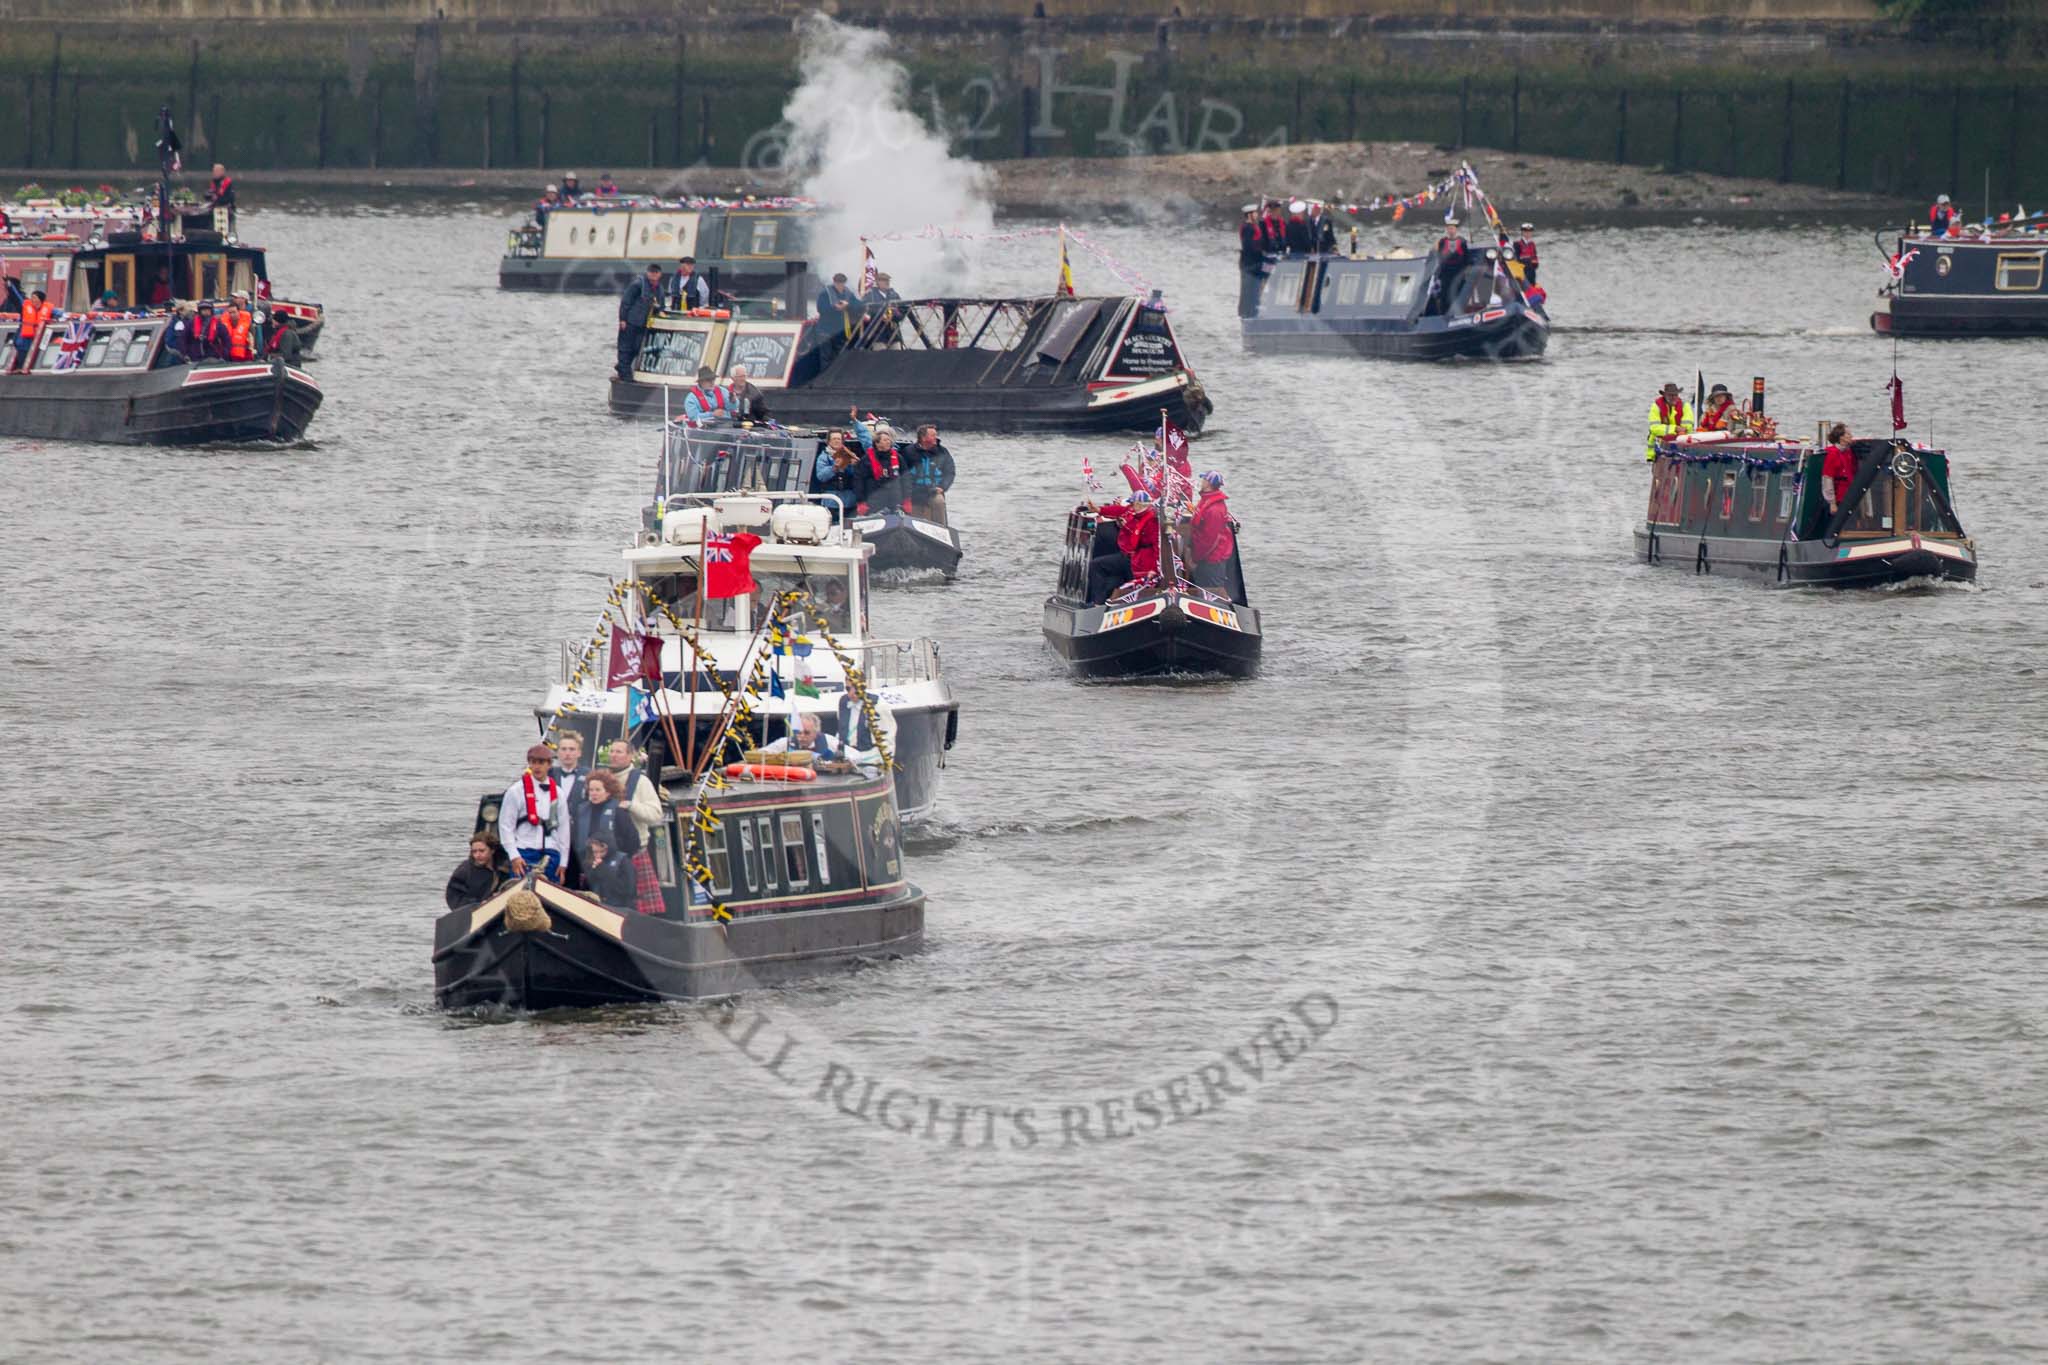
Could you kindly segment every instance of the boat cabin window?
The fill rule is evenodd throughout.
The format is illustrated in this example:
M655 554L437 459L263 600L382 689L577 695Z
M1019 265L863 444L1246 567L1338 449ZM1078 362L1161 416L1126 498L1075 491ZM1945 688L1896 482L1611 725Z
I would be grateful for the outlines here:
M708 327L685 330L650 329L645 334L635 367L639 371L653 374L681 376L693 381L702 363L709 332Z
M753 824L759 849L762 874L762 890L771 891L778 889L779 874L777 862L774 828L774 816L761 814L754 817Z
M757 627L771 603L778 594L790 591L808 591L801 604L806 614L803 624L807 627L815 625L807 613L815 610L825 617L827 627L837 638L852 634L853 622L851 599L846 578L841 573L801 575L790 573L773 573L757 570L752 574L758 586L752 620Z
M1303 275L1303 267L1298 264L1282 266L1274 271L1268 281L1266 303L1293 306L1299 299Z
M193 255L188 261L190 288L186 297L193 299L226 299L229 295L227 258L223 255Z
M1751 483L1751 495L1747 517L1753 522L1761 523L1765 520L1767 499L1770 480L1768 474L1761 471L1752 471L1749 475Z
M651 853L660 885L671 888L677 886L677 865L670 837L670 826L663 824L650 831Z
M2001 253L1997 260L1995 288L2001 291L2038 291L2042 286L2044 258L2048 253Z
M703 850L710 873L712 891L719 896L729 896L733 890L725 826L722 821L713 820L709 823L711 827L703 837Z
M756 845L754 825L750 818L743 816L737 821L741 850L741 870L745 883L745 890L749 895L758 894L761 886L760 859Z
M742 216L729 218L725 255L729 257L767 257L778 255L781 221L777 216Z
M823 812L814 810L810 816L819 885L829 885L831 877L825 816Z
M135 261L132 255L108 256L105 261L105 282L102 289L114 291L124 304L131 306L136 302L135 273Z
M1366 276L1363 302L1368 306L1383 305L1387 302L1392 282L1391 274L1384 271L1372 271Z
M1356 270L1344 272L1339 278L1336 299L1338 306L1348 306L1359 302L1361 285L1363 280L1362 273Z
M685 621L695 626L698 620L697 579L693 573L650 574L646 580L658 598ZM708 631L733 631L741 629L738 607L739 598L706 599L702 605L702 629Z
M802 813L794 811L783 813L780 817L785 880L792 890L802 890L809 885L807 842Z
M1395 276L1393 289L1392 302L1397 305L1405 305L1411 303L1414 298L1419 276L1414 273L1403 273Z

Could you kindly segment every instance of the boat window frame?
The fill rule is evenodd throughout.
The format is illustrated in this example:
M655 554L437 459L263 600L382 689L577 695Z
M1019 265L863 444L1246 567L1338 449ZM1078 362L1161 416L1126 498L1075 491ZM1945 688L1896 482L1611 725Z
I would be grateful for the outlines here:
M831 882L829 852L829 843L825 812L821 809L814 809L810 814L810 824L814 845L814 854L818 885L828 888Z
M1337 294L1334 302L1337 307L1354 307L1360 303L1364 278L1369 272L1351 269L1340 274L1337 281Z
M1420 272L1396 273L1393 294L1391 301L1394 305L1407 305L1412 303L1416 293Z
M1268 302L1276 305L1283 304L1293 305L1299 301L1305 267L1302 263L1282 264L1271 274L1269 286L1270 294Z
M1372 270L1367 272L1362 304L1367 307L1382 307L1387 306L1394 276L1394 272L1382 270Z
M1749 477L1752 487L1752 495L1747 519L1758 526L1766 524L1770 478L1769 472L1752 470Z
M1999 252L1994 267L1993 288L1999 292L2040 293L2044 276L2048 271L2048 251L2029 252ZM2031 269L2031 281L2025 284L2008 283L2009 271L2015 266Z
M126 306L133 307L136 301L136 258L133 253L115 254L110 253L103 258L104 272L102 289L115 291ZM115 283L118 274L122 283Z
M746 882L746 891L749 896L761 895L760 876L760 863L752 817L748 815L740 815L736 821L740 835L741 855L741 870Z
M806 891L810 885L809 863L805 825L801 811L790 809L780 812L778 818L785 884L793 891Z
M1776 520L1787 521L1793 514L1796 503L1797 488L1794 479L1780 476L1780 505Z
M650 831L649 847L659 884L665 888L673 888L677 886L678 869L670 834L670 825L663 823Z
M703 834L702 849L710 875L712 893L721 896L730 896L733 890L730 853L727 846L726 829L723 820L710 820L711 829Z
M758 812L751 817L756 827L756 841L760 846L764 893L771 893L783 889L776 832L777 820L772 812Z

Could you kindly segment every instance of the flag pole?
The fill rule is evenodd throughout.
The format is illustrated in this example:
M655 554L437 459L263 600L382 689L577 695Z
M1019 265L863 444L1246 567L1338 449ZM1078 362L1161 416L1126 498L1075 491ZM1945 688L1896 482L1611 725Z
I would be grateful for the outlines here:
M692 636L687 642L689 731L687 739L688 765L693 774L696 768L696 741L697 719L695 706L696 686L701 657L696 643L701 639L703 620L703 552L700 539L699 569Z
M1162 466L1161 471L1161 505L1154 515L1160 522L1161 563L1163 586L1170 592L1175 591L1179 578L1172 547L1178 524L1169 524L1168 515L1171 509L1174 485L1174 468L1168 447L1169 411L1163 407L1160 411L1159 442Z

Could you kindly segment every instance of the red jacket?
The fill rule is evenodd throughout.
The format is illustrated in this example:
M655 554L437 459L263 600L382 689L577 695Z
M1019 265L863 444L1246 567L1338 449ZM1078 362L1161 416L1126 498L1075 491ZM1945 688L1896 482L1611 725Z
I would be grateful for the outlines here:
M1234 552L1234 534L1231 527L1226 495L1220 489L1203 493L1193 516L1192 539L1193 556L1199 564L1227 562Z
M1728 419L1733 415L1736 410L1732 400L1718 407L1709 406L1698 416L1697 429L1701 431L1717 431L1726 429Z
M1118 546L1130 561L1132 579L1139 579L1157 573L1159 565L1159 524L1154 507L1150 504L1139 507L1121 503L1112 503L1101 508L1099 515L1119 525Z
M1857 471L1857 462L1852 449L1831 444L1825 448L1822 477L1835 480L1835 498L1838 504L1844 500Z

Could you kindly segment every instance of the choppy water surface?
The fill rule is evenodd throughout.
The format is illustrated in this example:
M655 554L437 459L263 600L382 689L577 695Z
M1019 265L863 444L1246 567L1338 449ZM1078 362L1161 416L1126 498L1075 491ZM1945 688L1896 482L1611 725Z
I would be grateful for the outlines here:
M1790 430L1829 417L1880 430L1892 348L1864 326L1881 273L1866 234L1848 228L1595 230L1544 241L1560 336L1548 362L1502 369L1251 359L1237 346L1228 236L1133 226L1098 236L1161 283L1221 413L1196 458L1227 471L1270 644L1258 682L1155 688L1074 685L1039 641L1038 617L1085 452L1113 467L1117 442L957 437L968 561L957 584L890 591L877 621L939 638L965 713L938 820L912 847L932 908L924 956L713 1010L661 1008L483 1024L432 1009L429 926L479 792L513 775L561 639L588 631L652 462L649 435L603 413L611 302L498 293L499 206L248 212L286 287L331 309L318 375L329 395L308 449L188 454L1 442L0 587L17 874L0 961L0 1357L12 1360L826 1359L1979 1359L2039 1350L2043 1098L2044 516L2034 408L2045 343L1922 343L1901 349L1910 415L1955 453L1959 507L1986 565L1977 589L1849 596L1772 590L1633 565L1626 534L1644 499L1643 412L1660 381L1764 376ZM1050 285L1043 244L988 259L990 288Z

